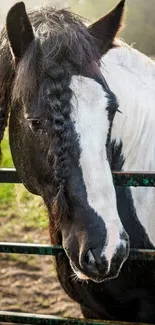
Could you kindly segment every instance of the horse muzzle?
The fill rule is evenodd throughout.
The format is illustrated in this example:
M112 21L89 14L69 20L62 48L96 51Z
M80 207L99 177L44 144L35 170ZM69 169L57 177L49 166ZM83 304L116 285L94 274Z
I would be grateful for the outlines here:
M128 236L125 231L121 236L121 241L119 246L115 248L115 253L110 261L106 258L105 250L102 245L95 248L89 247L84 247L82 244L82 249L80 249L80 253L74 251L74 258L72 254L72 250L73 244L70 248L65 247L66 254L69 258L70 264L72 269L79 279L84 280L91 280L95 282L101 282L112 279L116 278L118 276L122 266L127 259L129 254L129 241Z

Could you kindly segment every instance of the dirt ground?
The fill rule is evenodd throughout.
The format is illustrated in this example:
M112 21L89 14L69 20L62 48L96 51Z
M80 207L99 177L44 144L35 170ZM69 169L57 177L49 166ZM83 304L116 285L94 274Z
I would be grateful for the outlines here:
M74 317L81 317L80 309L78 305L72 302L64 292L57 279L54 264L54 258L49 256L20 255L8 254L0 254L0 310L5 310L9 311L33 313L52 314ZM10 218L15 218L13 233L6 234L5 239L3 235L3 241L16 242L28 242L29 234L35 243L50 244L48 229L43 230L29 229L21 229L15 216L8 217L0 217L0 228L3 229L3 227L7 228L7 223L10 224ZM0 241L2 241L2 236L0 236Z

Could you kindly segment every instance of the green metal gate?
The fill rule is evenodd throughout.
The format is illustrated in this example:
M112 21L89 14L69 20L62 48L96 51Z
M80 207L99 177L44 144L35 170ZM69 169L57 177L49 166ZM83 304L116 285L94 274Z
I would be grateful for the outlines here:
M56 316L51 315L53 316L35 314L17 313L4 311L0 311L0 322L14 323L27 324L33 324L56 325L94 325L92 324L101 325L131 325L129 324L136 325L132 323L126 323L111 321L98 321L84 320L69 318L64 318ZM55 255L62 251L62 247L58 246L44 245L28 244L1 242L0 245L0 253L32 254L43 255ZM116 172L115 172L113 172L113 176L114 184L118 186L138 186L155 187L155 172L151 173L147 172L143 173ZM132 249L130 250L129 259L132 260L140 260L155 261L155 250ZM0 169L0 183L21 183L19 178L15 169Z

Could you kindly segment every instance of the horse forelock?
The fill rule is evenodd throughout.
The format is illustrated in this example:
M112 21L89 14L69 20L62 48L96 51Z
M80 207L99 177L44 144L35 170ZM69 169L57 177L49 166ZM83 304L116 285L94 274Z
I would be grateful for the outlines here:
M24 93L28 92L33 94L35 81L35 74L31 82L26 83L21 79L26 79L27 73L29 78L30 76L29 71L32 71L32 66L36 72L36 62L40 61L39 66L40 74L44 74L44 70L50 69L48 70L54 69L55 65L62 65L66 61L70 63L70 68L77 72L82 72L86 65L94 60L98 55L97 47L94 39L90 34L86 27L77 15L65 10L54 11L50 6L39 10L34 11L29 14L30 19L36 36L25 56L21 61L17 73L18 77L22 83L19 85L21 90L23 86ZM55 76L51 70L51 76L53 79L57 79L57 73ZM24 65L24 73L22 73L22 65Z

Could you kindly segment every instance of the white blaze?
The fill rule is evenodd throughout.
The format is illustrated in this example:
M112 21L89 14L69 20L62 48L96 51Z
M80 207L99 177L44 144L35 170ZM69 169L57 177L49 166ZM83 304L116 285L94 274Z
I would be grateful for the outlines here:
M81 151L79 163L82 171L84 182L86 187L88 203L90 206L104 221L107 232L107 240L106 245L103 249L102 255L105 254L105 255L110 267L111 260L121 242L120 238L120 234L122 231L122 225L117 212L115 190L113 184L111 172L107 158L106 144L109 128L108 113L107 109L108 105L108 100L102 87L98 83L91 79L84 77L72 77L71 89L75 95L72 100L72 104L73 108L71 117L75 125L75 129L79 137L79 142Z

